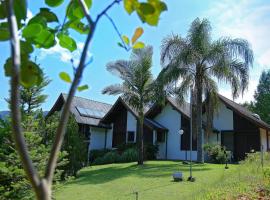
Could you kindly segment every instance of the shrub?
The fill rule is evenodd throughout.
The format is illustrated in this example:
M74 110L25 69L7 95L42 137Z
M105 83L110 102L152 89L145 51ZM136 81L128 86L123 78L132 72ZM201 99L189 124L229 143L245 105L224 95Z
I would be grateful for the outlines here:
M93 164L98 165L103 164L107 164L119 162L121 159L119 154L115 151L109 151L111 152L107 152L104 156L100 157L99 157L96 159L95 160L93 163Z
M146 144L144 148L145 148L144 151L145 149L144 153L145 151L145 155L144 155L146 160L152 160L156 159L156 156L158 152L158 145L148 144Z
M107 153L111 151L110 149L99 149L95 150L91 150L90 153L89 158L89 162L92 163L98 158L101 158L102 157Z
M122 154L120 158L120 161L123 162L133 162L137 161L138 157L138 152L136 148L130 148L126 150L122 153Z
M209 161L215 163L219 163L219 164L223 163L224 164L230 157L230 152L228 151L226 151L227 155L227 157L225 153L225 148L218 144L206 144L204 147L204 149L206 152L209 158Z

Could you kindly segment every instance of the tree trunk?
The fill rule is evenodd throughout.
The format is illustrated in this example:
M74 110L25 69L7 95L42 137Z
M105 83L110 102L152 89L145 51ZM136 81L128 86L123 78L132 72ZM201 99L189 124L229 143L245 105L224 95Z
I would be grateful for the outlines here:
M200 74L196 76L195 85L197 93L196 97L197 107L197 161L201 163L204 163L204 154L203 147L204 137L202 127L202 86Z
M210 95L208 95L207 100L205 105L206 111L206 143L209 143L209 138L210 136L213 132L213 111L214 113L213 107L213 103Z
M143 165L144 157L144 148L143 133L143 124L144 118L143 114L138 114L140 115L139 117L138 136L138 165Z

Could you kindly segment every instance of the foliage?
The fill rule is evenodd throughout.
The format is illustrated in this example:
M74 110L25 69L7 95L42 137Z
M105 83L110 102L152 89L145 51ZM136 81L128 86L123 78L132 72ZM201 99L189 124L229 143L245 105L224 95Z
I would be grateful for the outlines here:
M144 156L143 131L144 115L144 111L147 106L151 103L158 99L162 99L163 92L158 95L156 94L158 84L153 80L153 76L151 72L152 62L152 58L153 52L152 47L148 46L142 49L133 49L130 60L120 60L113 62L107 63L107 70L115 74L124 81L120 84L116 84L105 87L102 92L103 94L116 95L122 94L121 98L128 104L138 113L138 117L137 121L138 125L138 149L139 155L138 160L138 164L143 164Z
M124 163L129 162L133 162L138 160L138 152L136 148L131 148L127 149L121 154L120 161Z
M72 115L71 115L68 120L66 132L66 136L63 143L62 150L63 151L67 152L68 156L67 157L68 163L59 169L63 170L62 179L68 176L76 176L77 171L86 165L87 157L87 144L85 139L83 135L79 133L79 128L74 116ZM45 144L51 143L55 135L55 132L58 125L59 117L60 117L59 113L54 113L54 114L48 117L44 123L46 124L44 128L42 133L43 135L43 140Z
M95 165L106 164L119 162L121 159L119 154L117 153L119 152L114 151L110 151L106 153L101 157L98 157L98 158L94 160L93 164Z
M191 87L196 89L194 96L197 102L191 102L196 105L196 114L192 115L196 117L196 125L193 129L197 130L197 137L198 161L202 163L204 158L203 147L202 116L202 106L203 96L206 97L211 96L215 99L217 98L218 86L216 82L217 79L222 82L231 84L233 98L236 97L247 89L249 77L249 69L253 62L253 52L247 40L241 39L221 38L215 41L211 40L211 26L208 20L196 18L192 23L189 29L187 36L184 38L178 35L172 35L165 38L164 39L161 46L161 62L163 69L158 78L165 84L170 84L178 81L181 84L174 84L178 86L168 93L176 95L180 102L183 102L184 98L189 92ZM206 101L212 103L216 101Z
M97 158L102 157L107 153L111 151L110 149L98 149L96 150L91 150L89 156L89 162L92 163L97 159Z
M255 103L253 111L261 117L261 119L268 123L270 123L270 81L270 70L266 71L263 71L260 77L259 83L257 87L257 89L254 96L255 99Z
M0 123L0 175L0 193L1 199L33 199L34 195L30 189L31 187L26 177L18 154L15 150L15 145L11 136L11 128L10 117L5 121L1 120ZM43 172L49 155L50 145L44 145L40 133L42 129L39 125L40 115L37 114L33 115L29 115L25 117L23 122L24 132L25 137L28 144L28 148L30 152L31 157L38 171L41 173ZM65 166L66 162L66 152L61 152L59 157L58 166ZM55 175L54 181L60 181L63 171L57 168Z
M209 157L210 160L209 161L214 163L223 164L227 162L225 161L228 161L230 157L230 152L228 151L226 151L225 147L220 146L222 145L216 144L205 144L204 147L204 149Z
M159 148L157 144L156 145L150 144L145 144L145 158L148 160L152 160L156 159L156 156L159 150Z

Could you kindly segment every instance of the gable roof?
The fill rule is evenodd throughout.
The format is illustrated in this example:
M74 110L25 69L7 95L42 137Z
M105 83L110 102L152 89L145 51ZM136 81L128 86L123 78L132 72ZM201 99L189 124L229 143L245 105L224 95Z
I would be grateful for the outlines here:
M139 115L137 111L130 105L125 101L124 102L123 98L119 97L112 107L111 108L107 113L101 120L102 123L106 123L106 122L110 121L110 117L114 115L112 114L115 112L117 112L117 107L122 106L131 113L137 120L139 116ZM147 119L146 116L144 120L144 125L152 129L159 130L163 130L167 131L167 128L155 121L151 119ZM147 110L149 110L149 108L146 108L144 112L146 113Z
M107 128L109 128L109 126L105 124L100 123L100 119L111 109L112 105L105 103L92 100L80 97L74 96L71 104L70 111L75 117L77 123L83 124L87 124L91 126ZM61 93L51 110L49 111L48 116L52 114L56 111L60 111L63 105L67 98L67 94L65 94ZM102 116L95 116L91 117L89 116L85 116L80 113L78 108L87 109L89 109L99 111Z
M183 102L181 105L176 98L172 97L166 97L166 103L169 103L171 106L185 117L189 119L190 117L190 104L187 102ZM155 104L147 111L146 116L147 117L154 118L152 117L157 115L161 110L163 106L156 104Z
M258 126L262 128L266 128L266 129L270 130L270 125L263 121L264 120L259 119L253 115L255 114L253 113L244 107L229 99L219 94L219 98L226 106L234 111L243 117L254 123Z

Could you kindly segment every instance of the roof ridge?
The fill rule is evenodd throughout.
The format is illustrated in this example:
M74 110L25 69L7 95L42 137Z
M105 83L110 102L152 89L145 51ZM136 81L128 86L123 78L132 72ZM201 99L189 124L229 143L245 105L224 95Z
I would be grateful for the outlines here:
M94 102L105 104L112 106L112 104L107 103L95 100L86 98L84 97L74 96L74 97L83 99ZM62 93L60 94L67 95L66 93Z

